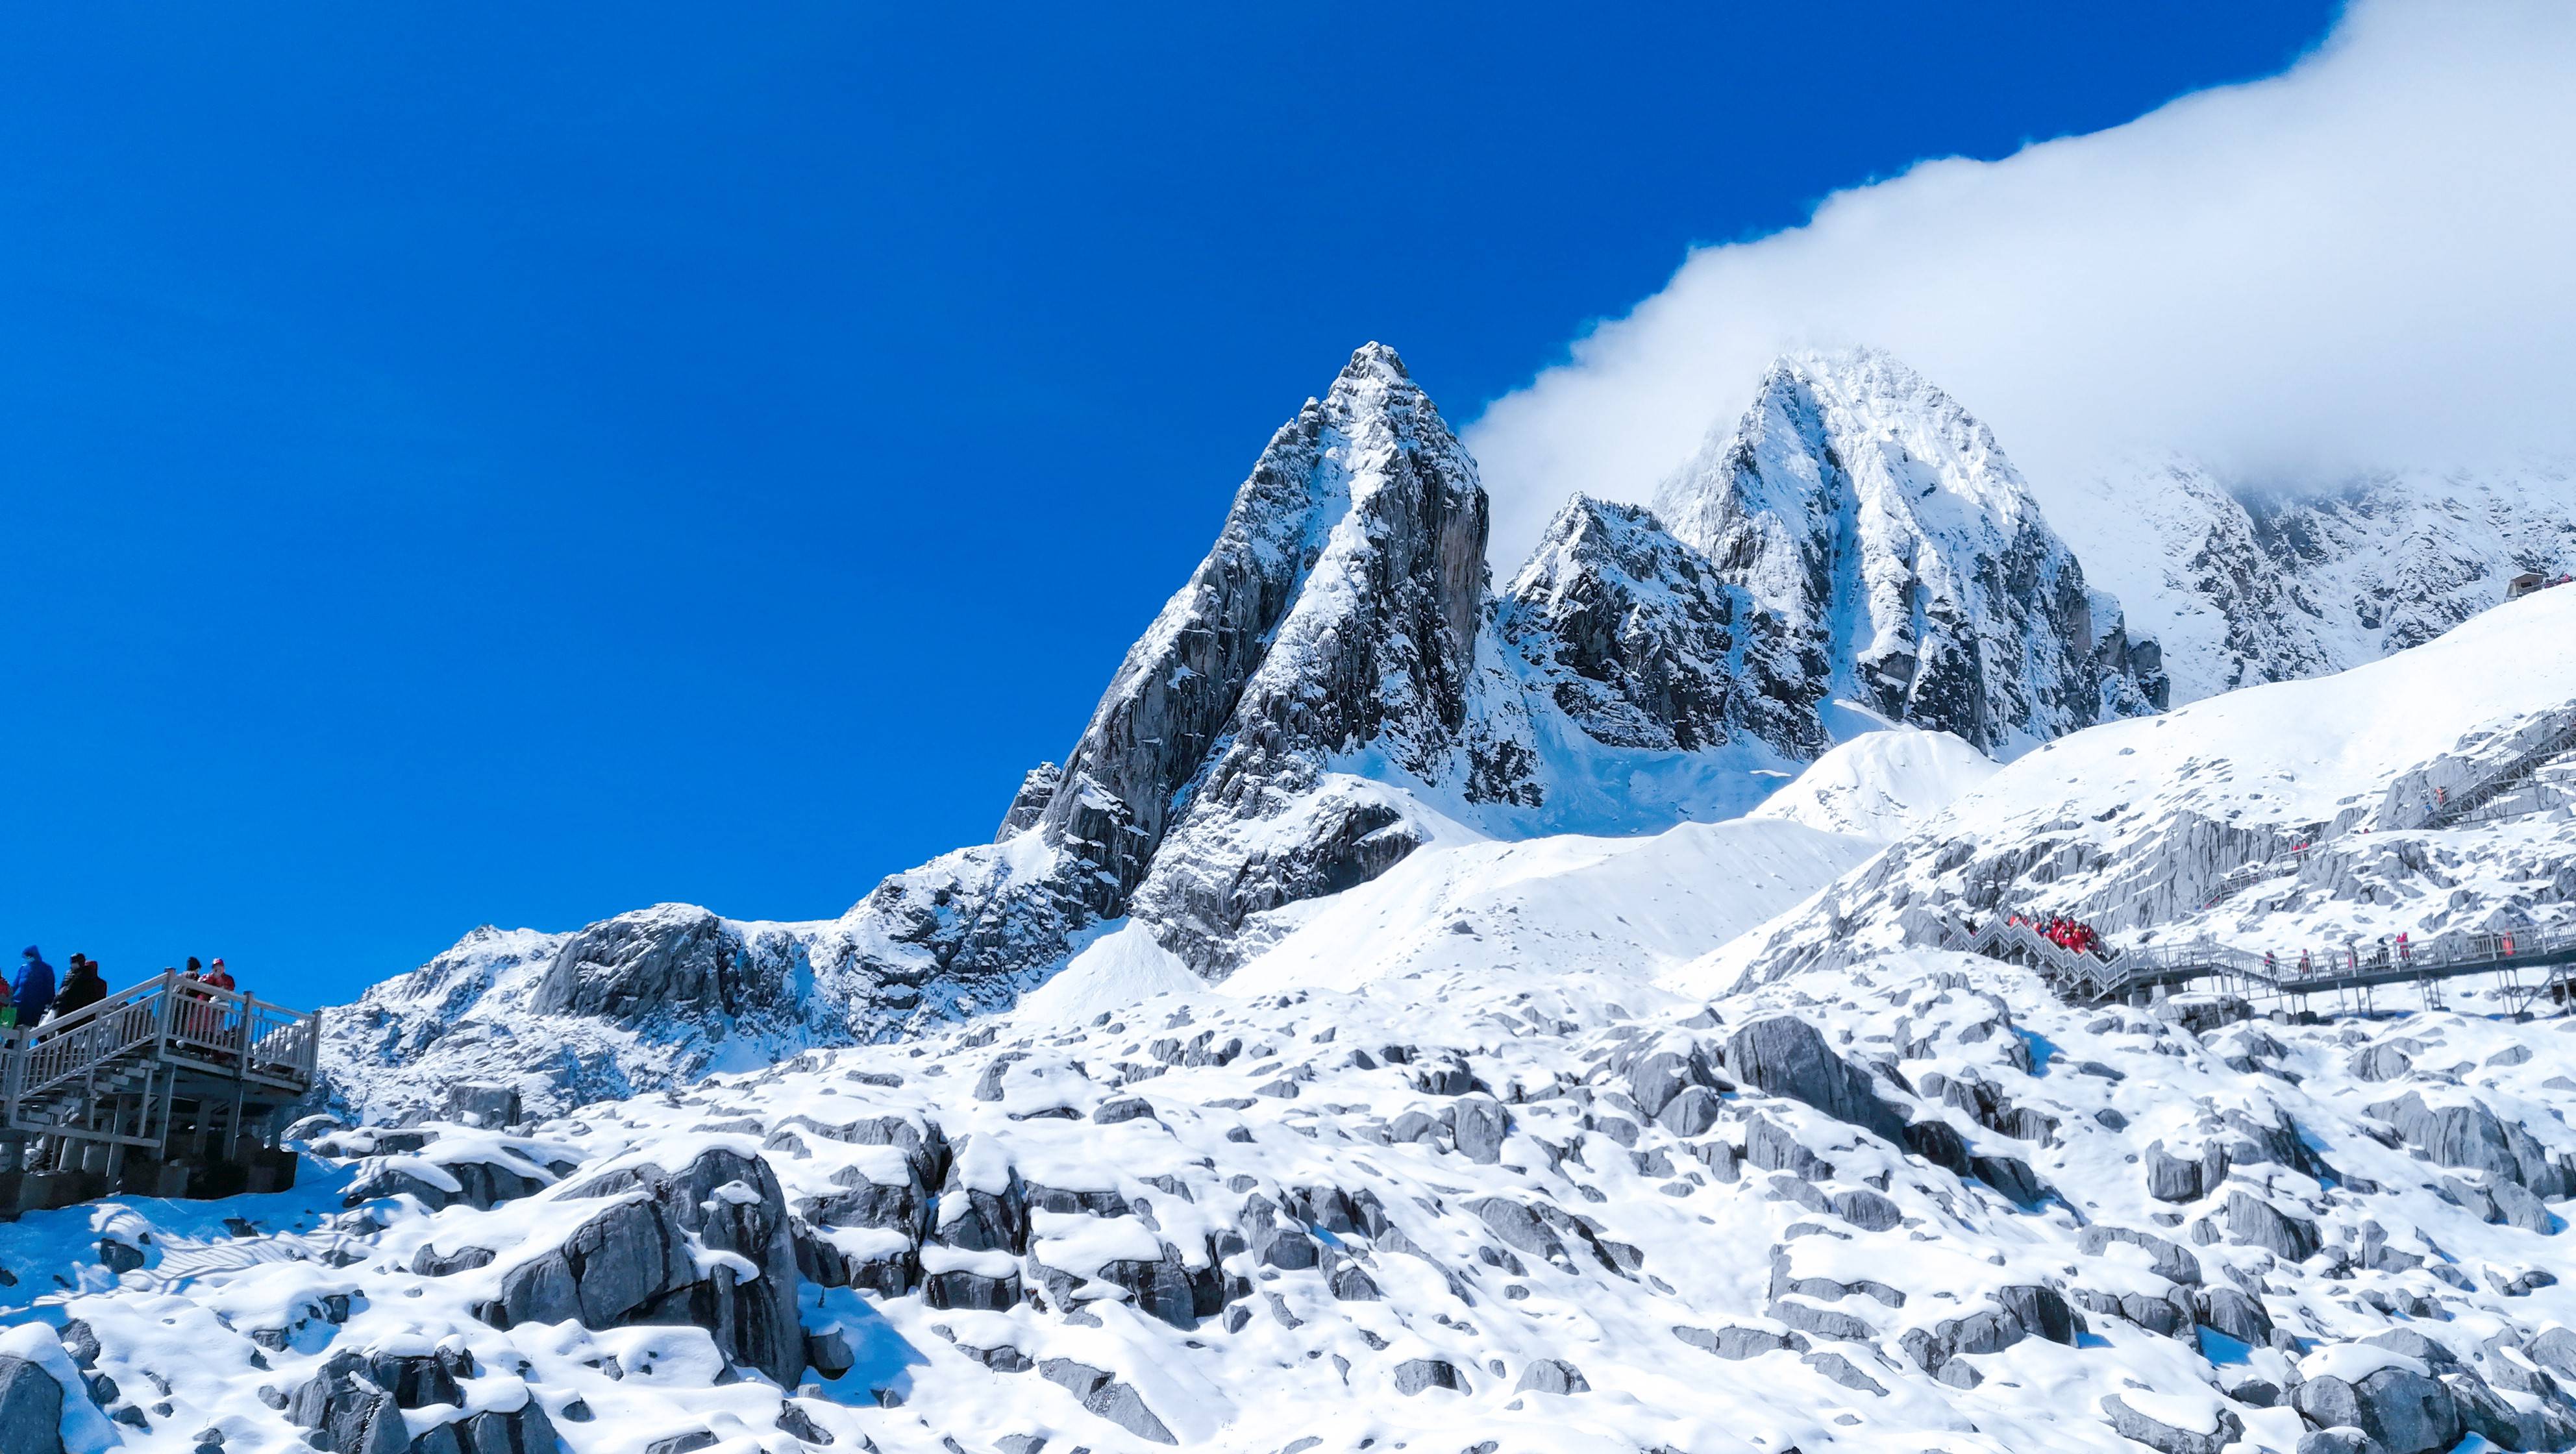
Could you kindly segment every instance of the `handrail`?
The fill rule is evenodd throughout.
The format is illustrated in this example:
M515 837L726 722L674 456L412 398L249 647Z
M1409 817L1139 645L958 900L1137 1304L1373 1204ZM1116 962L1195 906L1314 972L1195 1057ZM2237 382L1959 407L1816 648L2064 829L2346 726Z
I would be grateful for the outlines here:
M2230 974L2283 994L2306 994L2392 979L2445 977L2526 962L2576 956L2576 927L2442 934L2423 944L2362 946L2357 940L2324 947L2302 946L2295 966L2276 951L2264 955L2204 940L2087 955L2065 949L2026 925L1993 919L1972 934L1945 923L1943 945L1994 956L1998 949L2028 951L2055 979L2078 981L2097 996L2106 997L2136 987Z
M149 1045L154 1055L229 1064L236 1074L281 1074L309 1085L318 1068L319 1015L259 1002L253 995L166 973L126 988L72 1014L23 1033L21 1042L0 1048L8 1059L7 1080L13 1117L19 1104L44 1096Z
M2515 755L2484 776L2473 780L2457 794L2445 794L2443 800L2427 810L2419 827L2442 827L2474 814L2550 760L2576 749L2576 720L2572 720L2531 747Z

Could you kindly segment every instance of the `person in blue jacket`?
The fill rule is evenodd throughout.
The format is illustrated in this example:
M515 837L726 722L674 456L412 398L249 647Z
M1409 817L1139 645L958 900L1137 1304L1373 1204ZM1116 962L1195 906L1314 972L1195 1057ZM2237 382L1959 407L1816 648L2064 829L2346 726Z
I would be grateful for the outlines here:
M41 1021L52 1005L56 989L55 971L42 957L37 947L31 945L21 952L24 964L14 984L10 1005L14 1013L13 1022L18 1026L31 1028Z

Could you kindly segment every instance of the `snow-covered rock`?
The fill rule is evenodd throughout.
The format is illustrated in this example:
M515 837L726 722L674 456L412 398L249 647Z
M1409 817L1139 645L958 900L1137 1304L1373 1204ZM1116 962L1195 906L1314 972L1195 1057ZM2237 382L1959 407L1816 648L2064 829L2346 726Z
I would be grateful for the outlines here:
M2174 456L2147 460L2072 482L2055 517L2094 581L2117 593L2137 628L2160 642L2176 705L2244 686L2328 674L2420 644L2499 603L2508 578L2527 569L2552 578L2576 569L2576 472L2564 463L2537 462L2515 470L2383 472L2320 488L2289 489L2222 474L2202 462Z
M1723 578L1749 592L1780 649L1801 657L1805 676L1892 719L1953 733L1988 754L2008 757L2101 719L2150 711L2165 695L2154 652L2129 642L2112 603L2088 588L2084 569L2042 516L2026 484L1984 425L1919 375L1880 352L1790 355L1773 366L1741 421L1717 433L1659 492L1655 508L1677 536L1714 560Z
M2522 791L2456 821L2443 815L2497 770L2539 758L2542 783L2576 758L2576 654L2533 645L2576 639L2576 590L2557 589L2494 609L2416 648L2329 677L2242 689L2161 716L2109 723L2018 759L1765 936L1755 957L1767 972L1908 943L1939 943L1948 924L2012 913L2073 915L2131 945L2211 938L2280 960L2372 952L2401 933L2428 953L2450 936L2564 922L2576 900L2576 828L2559 789Z

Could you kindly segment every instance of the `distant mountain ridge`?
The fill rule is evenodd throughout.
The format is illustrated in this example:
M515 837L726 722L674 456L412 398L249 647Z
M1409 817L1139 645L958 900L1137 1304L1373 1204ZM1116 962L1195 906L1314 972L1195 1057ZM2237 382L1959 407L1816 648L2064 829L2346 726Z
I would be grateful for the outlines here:
M2257 511L2196 476L2181 480L2154 531L2162 550L2119 552L2110 576L2146 608L2100 587L1981 422L1902 363L1873 351L1787 356L1648 507L1574 498L1499 592L1485 565L1490 510L1472 459L1392 350L1370 343L1271 437L1205 558L1131 648L1065 760L1027 773L994 837L887 878L837 920L753 925L670 904L556 936L486 930L333 1014L326 1060L337 1095L355 1107L396 1114L462 1077L511 1077L541 1103L652 1088L821 1046L873 1041L1009 1006L1104 932L1135 924L1196 973L1219 978L1295 929L1304 904L1368 883L1425 845L1574 833L1629 835L1742 815L1839 741L1888 722L1947 732L1993 757L2012 758L2084 727L2191 699L2225 671L2290 675L2342 666L2365 638L2301 626L2338 572L2370 574L2368 616L2385 648L2459 618L2503 550L2531 554L2553 539L2530 490L2464 565L2427 546L2392 574L2366 526L2403 511L2385 495ZM2087 541L2111 538L2107 512L2078 520ZM2211 613L2227 620L2224 649L2204 640Z

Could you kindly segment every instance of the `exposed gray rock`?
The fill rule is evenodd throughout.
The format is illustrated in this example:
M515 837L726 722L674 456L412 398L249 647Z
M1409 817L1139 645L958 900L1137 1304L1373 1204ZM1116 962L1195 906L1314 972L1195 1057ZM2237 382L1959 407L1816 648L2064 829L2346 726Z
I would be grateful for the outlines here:
M1434 1358L1417 1358L1400 1362L1394 1372L1398 1393L1410 1396L1435 1388L1450 1389L1464 1394L1472 1391L1468 1380L1455 1366L1445 1360Z
M500 1298L481 1312L498 1326L577 1319L587 1327L606 1328L632 1323L686 1323L706 1328L729 1359L791 1388L803 1367L804 1341L796 1309L799 1278L797 1251L777 1180L763 1159L711 1148L675 1174L649 1164L605 1174L565 1193L567 1201L643 1189L646 1198L617 1204L581 1226L559 1247L520 1264L503 1277ZM742 1278L729 1265L702 1272L691 1241L709 1250L736 1253L759 1270Z
M1531 1206L1505 1198L1489 1197L1466 1204L1466 1210L1475 1215L1507 1245L1553 1264L1570 1267L1571 1260L1563 1243Z
M508 1127L521 1120L521 1099L516 1087L501 1084L468 1081L455 1083L448 1088L445 1111L448 1118L462 1124L490 1128Z
M0 1454L64 1454L59 1425L65 1390L39 1363L10 1356L0 1356Z
M2062 1296L2045 1287L2025 1285L1999 1290L1996 1308L1940 1321L1929 1329L1910 1329L1899 1339L1901 1349L1924 1371L1940 1379L1960 1355L1999 1352L2034 1335L2069 1346L2076 1341L2076 1322ZM1971 1377L1972 1371L1959 1364L1963 1380Z
M1727 1041L1726 1066L1737 1079L1764 1092L1794 1099L1902 1145L1905 1123L1895 1110L1878 1097L1868 1077L1834 1053L1811 1023L1793 1016L1776 1016L1746 1025Z
M1704 1086L1693 1085L1684 1088L1665 1104L1655 1118L1658 1124L1676 1136L1687 1138L1705 1133L1716 1121L1723 1102L1718 1093Z
M1971 1169L1977 1177L2018 1205L2026 1209L2037 1207L2052 1194L2046 1185L2042 1183L2027 1163L2016 1157L1997 1155L1971 1155Z
M2157 1140L2149 1144L2144 1154L2149 1197L2169 1203L2185 1203L2198 1200L2204 1193L2201 1162L2172 1156L2165 1149L2163 1141Z
M2564 1449L2576 1436L2576 1415L2563 1398L2527 1409L2508 1399L2473 1372L2460 1371L2441 1374L2441 1382L2451 1393L2465 1432L2482 1436L2496 1446L2508 1450Z
M1733 1326L1712 1330L1676 1324L1671 1330L1676 1339L1728 1360L1739 1361L1774 1351L1805 1352L1810 1345L1798 1332L1778 1333L1762 1329Z
M1841 1354L1828 1351L1819 1351L1805 1354L1800 1361L1834 1382L1848 1388L1882 1397L1886 1396L1888 1390Z
M1047 811L1062 781L1062 770L1058 764L1050 761L1041 763L1027 772L1004 815L993 840L998 844L1036 825Z
M2197 1299L2196 1316L2199 1323L2255 1348L2270 1346L2274 1326L2262 1304L2242 1291L2224 1285L2208 1288Z
M1508 1114L1500 1103L1489 1096L1478 1094L1460 1097L1450 1109L1454 1112L1453 1131L1458 1152L1476 1163L1493 1164L1499 1162L1502 1143L1509 1127Z
M1224 1302L1224 1277L1213 1256L1203 1256L1200 1267L1192 1269L1180 1249L1165 1243L1158 1261L1109 1261L1098 1270L1098 1279L1126 1289L1136 1310L1176 1328L1188 1329L1221 1310Z
M1904 1144L1909 1151L1964 1178L1974 1175L1971 1156L1965 1141L1954 1127L1939 1119L1925 1119L1910 1123L1905 1127Z
M2322 1428L2350 1426L2358 1429L2389 1454L2423 1454L2448 1449L2460 1439L2464 1426L2450 1390L2424 1373L2392 1365L2353 1382L2327 1375L2308 1379L2292 1390L2292 1404L2305 1420Z
M2114 1243L2138 1247L2149 1253L2154 1271L2169 1281L2188 1287L2198 1287L2202 1282L2202 1269L2196 1255L2172 1242L2145 1232L2104 1224L2097 1224L2081 1229L2078 1238L2079 1251L2088 1256L2100 1256Z
M2505 1124L2484 1101L2470 1099L2433 1108L2418 1091L2395 1100L2370 1106L2370 1113L2391 1123L2414 1153L2440 1166L2483 1171L2517 1184L2546 1200L2576 1194L2576 1178L2519 1124Z
M2230 1193L2225 1208L2227 1234L2231 1240L2262 1247L2289 1262L2302 1262L2317 1253L2321 1244L2315 1222L2289 1215L2259 1196L2241 1190Z
M1533 1391L1557 1395L1571 1395L1591 1392L1590 1386L1580 1371L1571 1363L1554 1359L1538 1359L1525 1366L1514 1392Z
M1876 1330L1870 1323L1850 1313L1820 1306L1796 1297L1776 1299L1768 1309L1770 1316L1796 1330L1828 1340L1866 1342L1875 1340Z
M1831 743L1816 710L1827 687L1779 621L1755 609L1750 592L1726 582L1713 562L1666 530L1647 509L1576 495L1554 517L1502 600L1497 632L1531 688L1583 735L1610 747L1690 753L1751 736L1791 759L1813 758Z
M2205 1431L2183 1429L2155 1420L2135 1410L2115 1394L2102 1398L2101 1409L2117 1434L2165 1454L2219 1454L2222 1449L2243 1436L2243 1421L2224 1407L2217 1409L2215 1428Z
M793 1009L796 999L795 978L802 950L754 954L737 927L701 908L667 903L593 924L565 942L534 994L529 1007L539 1013L591 1016L630 1026L662 1013L701 1013L733 1018L759 1012Z

